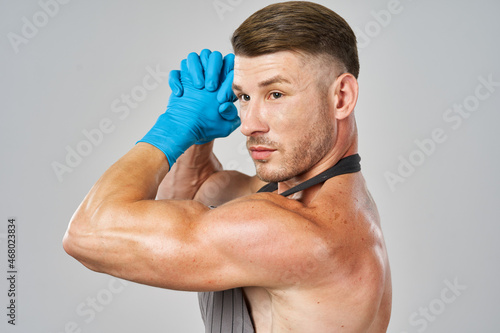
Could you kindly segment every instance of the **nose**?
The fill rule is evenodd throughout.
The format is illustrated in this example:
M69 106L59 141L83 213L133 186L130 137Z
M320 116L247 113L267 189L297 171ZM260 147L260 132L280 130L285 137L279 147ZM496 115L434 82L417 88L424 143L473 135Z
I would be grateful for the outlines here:
M241 108L241 125L240 130L243 135L248 136L255 136L267 133L269 130L268 124L265 121L263 116L264 114L262 107L256 103L251 101L243 108Z

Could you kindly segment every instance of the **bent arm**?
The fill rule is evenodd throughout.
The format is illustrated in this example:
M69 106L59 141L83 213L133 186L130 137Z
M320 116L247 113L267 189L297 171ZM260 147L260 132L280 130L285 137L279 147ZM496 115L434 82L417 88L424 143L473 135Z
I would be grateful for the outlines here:
M213 141L202 145L193 145L180 157L158 187L157 200L169 199L196 200L207 206L218 206L234 199L257 192L266 183L261 181L255 176L249 176L240 172L232 170L223 170L222 166L213 152Z
M222 170L222 166L213 152L213 141L200 145L193 145L187 151L182 154L163 180L159 186L158 190L157 199L193 199L204 182L213 174Z
M311 237L315 237L314 226L296 212L302 208L300 203L272 194L260 194L234 201L213 210L194 200L154 200L157 187L168 171L168 164L165 157L160 151L146 143L140 143L104 173L88 194L73 216L63 241L65 250L88 268L140 283L171 289L188 290L219 290L242 286L275 286L289 283L283 274L298 260L305 260L312 255Z
M158 187L157 200L169 199L192 200L196 200L207 206L218 206L237 198L257 192L260 188L266 184L255 176L249 176L240 172L232 170L224 170L221 164L213 152L213 147L214 141L201 145L193 145L180 157Z

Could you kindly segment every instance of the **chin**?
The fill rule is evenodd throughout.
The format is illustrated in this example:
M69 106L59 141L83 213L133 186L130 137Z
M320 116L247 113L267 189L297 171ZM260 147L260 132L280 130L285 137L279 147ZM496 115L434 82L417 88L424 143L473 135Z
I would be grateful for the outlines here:
M274 168L266 161L254 161L256 168L256 174L259 179L265 182L281 182L286 181L298 175L295 171L297 170L292 170L284 166L280 167Z

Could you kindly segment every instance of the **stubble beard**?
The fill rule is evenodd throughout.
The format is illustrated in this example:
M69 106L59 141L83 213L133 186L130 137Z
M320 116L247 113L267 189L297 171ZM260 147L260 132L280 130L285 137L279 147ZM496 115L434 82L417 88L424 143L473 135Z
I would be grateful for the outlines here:
M298 140L296 140L294 146L289 147L285 147L277 142L271 141L264 137L249 137L247 141L247 145L263 145L275 148L281 157L280 165L274 166L270 160L254 160L256 171L258 178L265 182L283 182L300 175L308 171L324 157L331 148L334 141L334 127L330 119L327 119L326 113L321 110L323 116Z

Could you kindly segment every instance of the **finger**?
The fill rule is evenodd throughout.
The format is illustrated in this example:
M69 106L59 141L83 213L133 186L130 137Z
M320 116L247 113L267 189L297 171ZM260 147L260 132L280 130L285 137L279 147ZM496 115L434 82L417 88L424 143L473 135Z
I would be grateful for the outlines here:
M202 89L205 85L203 66L197 53L193 52L188 55L187 60L187 67L189 74L192 78L194 87L198 89Z
M223 83L222 83L217 95L217 99L219 103L229 102L233 102L237 100L237 99L232 89L232 85L234 76L234 71L230 71L225 79Z
M238 111L235 105L231 102L225 102L219 106L219 113L223 119L230 121L236 120L238 117Z
M219 85L219 79L220 79L223 62L222 53L215 51L210 54L208 61L208 65L206 69L205 76L205 86L208 91L216 91Z
M188 70L187 63L187 59L183 59L181 62L180 67L181 72L187 72Z
M183 94L183 87L181 83L180 76L180 71L178 70L172 70L169 74L169 76L168 83L171 89L173 94L178 97L181 97Z
M223 63L222 76L221 81L224 81L228 73L234 69L234 63L235 55L231 53L228 53L224 58Z
M236 117L231 123L231 127L229 135L231 133L237 128L241 125L241 121L239 117Z
M208 60L212 52L208 49L203 49L200 54L200 59L204 70L205 72L208 66Z

